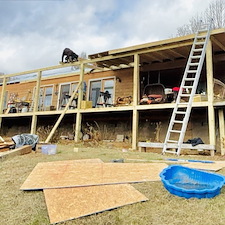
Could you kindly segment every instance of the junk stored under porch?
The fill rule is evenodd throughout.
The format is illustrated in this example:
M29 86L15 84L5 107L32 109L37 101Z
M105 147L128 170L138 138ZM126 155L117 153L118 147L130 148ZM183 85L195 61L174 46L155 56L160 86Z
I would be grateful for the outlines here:
M87 113L82 116L81 137L86 140L91 139L95 134L98 141L109 140L116 141L118 133L124 137L122 141L131 144L132 136L132 117L131 112L109 112L105 113L99 113L94 115ZM144 110L139 113L139 118L138 141L157 142L163 142L172 111L171 109L161 111L156 109L154 110ZM199 136L205 143L208 139L207 118L206 111L203 107L193 109L186 133L185 140L191 139ZM22 119L14 118L9 119L7 118L3 118L3 124L2 135L7 136L13 136L19 133L29 133L29 118L23 117ZM66 137L70 139L74 139L74 130L76 122L76 116L72 114L67 114L57 130L54 135L54 142L60 141L60 137ZM58 117L58 115L42 116L38 118L37 125L37 133L39 136L40 140L44 141Z

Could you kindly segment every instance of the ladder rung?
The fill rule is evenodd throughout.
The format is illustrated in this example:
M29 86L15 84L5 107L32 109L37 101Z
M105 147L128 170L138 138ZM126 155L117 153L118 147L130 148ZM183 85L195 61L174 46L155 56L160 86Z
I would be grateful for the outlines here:
M193 52L202 52L203 50L203 48L198 48L200 49L193 49Z
M179 130L170 130L171 133L181 133L181 131Z
M179 96L184 97L190 97L191 94L182 94Z
M196 70L188 70L187 73L196 73L198 71Z
M201 57L201 55L196 55L198 56L191 56L191 59L200 59Z
M208 30L199 30L198 35L198 37L202 37L200 36L204 37L202 36L207 37L202 33L204 33ZM201 34L200 35L200 33L201 33Z
M193 86L184 86L180 87L185 89L186 88L193 88Z
M200 39L205 39L207 37L204 35L199 35L195 38Z
M184 121L174 120L174 123L177 123L182 124L183 122Z
M165 153L170 153L177 154L177 152L175 151L166 150L162 152Z
M176 114L186 114L186 112L181 111L177 111Z
M169 144L169 142L172 143L178 143L178 141L176 140L167 140L167 144Z
M177 104L180 105L187 106L188 104L188 102L181 102Z
M199 65L198 61L197 63L189 63L190 66L198 66Z
M206 43L204 42L200 41L202 42L196 42L195 45L204 45Z
M208 31L207 27L205 26L204 28L200 28L198 31L198 34L200 32L204 32Z
M185 81L194 81L196 79L194 78L185 78Z

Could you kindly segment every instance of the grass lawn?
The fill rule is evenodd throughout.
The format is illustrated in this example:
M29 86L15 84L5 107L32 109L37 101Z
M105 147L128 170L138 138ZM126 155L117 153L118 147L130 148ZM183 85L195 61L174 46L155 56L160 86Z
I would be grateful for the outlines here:
M123 158L127 162L136 162L128 159L151 160L160 160L166 157L156 153L144 153L128 151L123 153L122 148L105 147L81 148L78 153L73 151L73 144L67 145L58 145L58 153L55 155L45 155L39 152L15 157L6 161L0 162L0 211L1 212L0 221L0 225L45 225L49 224L49 220L46 206L44 196L42 191L20 191L19 189L37 163L41 162L95 158L99 158L105 162L109 162L110 160ZM225 225L225 187L222 188L221 194L211 199L188 199L182 198L172 195L165 189L160 181L157 182L146 182L132 185L149 199L149 201L126 206L116 209L69 221L59 224L71 225L69 224L80 225L88 224L93 225L134 225L138 224L143 225L191 225ZM183 156L182 159L217 160L224 160L224 157L196 156ZM218 172L225 175L225 168ZM171 155L166 158L172 158Z

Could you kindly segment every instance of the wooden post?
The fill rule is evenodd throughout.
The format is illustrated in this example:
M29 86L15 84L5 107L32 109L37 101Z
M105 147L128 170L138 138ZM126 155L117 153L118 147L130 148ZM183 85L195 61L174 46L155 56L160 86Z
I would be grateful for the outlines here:
M211 40L209 40L206 51L206 70L207 86L208 104L208 121L209 137L209 141L211 145L215 145L216 144L215 125L215 115L213 103L214 99L214 94L213 87L214 89L213 74L213 67L212 48L212 44ZM212 157L214 154L214 153L212 150L211 153Z
M7 77L5 77L3 78L2 87L0 99L0 114L4 113L3 112L4 105L4 101L6 93L7 79Z
M133 105L136 106L138 105L140 95L139 92L139 68L140 58L138 54L135 54L134 57L134 64L133 79Z
M82 116L81 112L80 111L81 106L81 102L83 99L83 84L84 74L84 70L85 68L84 63L81 63L80 68L80 79L79 79L81 84L79 89L78 96L77 110L78 110L76 115L76 119L75 134L75 142L79 142L80 141L80 137L79 135L81 130Z
M139 66L140 58L138 54L135 54L134 57L134 62L133 79L133 110L132 127L132 149L135 150L137 149L138 137L138 129L139 113L137 109L138 102L139 98Z
M30 133L33 134L37 133L36 132L37 120L37 115L34 113L38 111L38 106L40 94L40 87L41 83L42 71L38 71L37 79L36 83L35 96L33 100L32 98L33 104L33 113L32 118L31 129Z
M223 109L219 109L218 113L219 115L219 131L221 151L221 154L222 156L225 155L225 128L224 117L224 113Z
M2 88L0 102L0 114L3 114L4 102L5 97L6 93L6 89L7 83L8 78L6 77L3 78ZM0 117L0 129L2 125L2 117Z

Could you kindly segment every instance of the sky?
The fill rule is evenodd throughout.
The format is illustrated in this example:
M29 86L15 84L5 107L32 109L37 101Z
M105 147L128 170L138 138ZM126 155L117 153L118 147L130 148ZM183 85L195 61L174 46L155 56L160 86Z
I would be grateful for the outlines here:
M154 41L164 40L175 36L177 28L187 23L194 16L204 11L209 5L212 0L0 0L0 72L6 74L21 72L46 67L58 65L64 48L69 48L79 55L84 51L87 55L96 53Z

